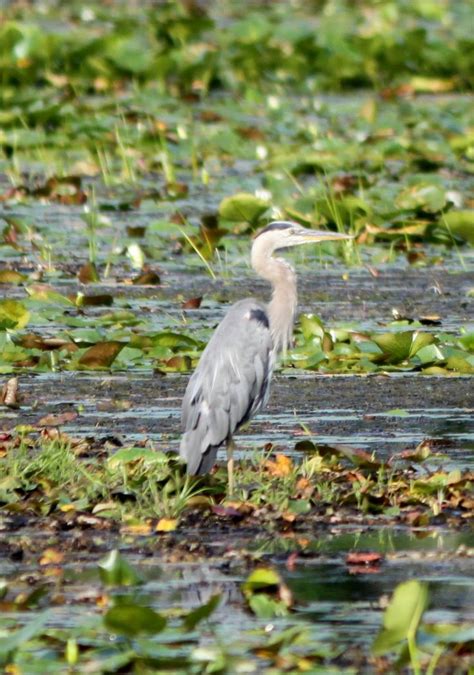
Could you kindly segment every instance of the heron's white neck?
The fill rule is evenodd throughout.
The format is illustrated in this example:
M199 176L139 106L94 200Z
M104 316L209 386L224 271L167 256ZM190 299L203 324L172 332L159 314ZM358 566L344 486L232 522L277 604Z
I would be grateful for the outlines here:
M272 258L272 251L264 250L260 245L257 237L252 248L251 261L253 267L257 274L272 284L272 297L268 306L270 325L274 346L276 352L286 351L291 342L297 304L297 289L296 274L288 262L280 258Z

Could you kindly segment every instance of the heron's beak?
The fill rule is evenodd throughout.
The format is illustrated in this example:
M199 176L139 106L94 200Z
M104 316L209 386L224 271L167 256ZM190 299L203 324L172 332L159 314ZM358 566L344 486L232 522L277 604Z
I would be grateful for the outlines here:
M295 235L301 243L314 243L326 241L349 240L355 238L351 235L342 233L327 231L314 230L301 227L294 231Z

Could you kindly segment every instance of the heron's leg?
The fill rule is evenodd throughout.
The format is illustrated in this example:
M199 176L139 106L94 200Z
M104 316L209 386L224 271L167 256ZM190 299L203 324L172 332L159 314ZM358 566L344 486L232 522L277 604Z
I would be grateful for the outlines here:
M231 496L234 490L234 479L233 475L234 463L233 453L235 445L231 436L227 442L227 460L228 482L228 495Z

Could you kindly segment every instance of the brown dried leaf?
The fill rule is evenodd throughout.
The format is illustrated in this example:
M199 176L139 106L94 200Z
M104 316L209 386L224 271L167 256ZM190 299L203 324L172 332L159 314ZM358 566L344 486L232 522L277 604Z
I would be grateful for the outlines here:
M236 129L236 131L242 138L255 141L265 141L265 136L264 132L260 129L256 127L252 126L242 127Z
M138 276L134 278L132 283L135 285L159 285L161 281L160 277L158 273L151 269L144 267Z
M190 370L192 362L190 357L186 355L176 355L164 361L166 368L174 371L181 372L185 372Z
M218 122L223 120L223 116L219 114L214 111L210 110L203 110L199 112L199 116L200 120L207 123L213 123Z
M113 296L109 294L105 294L85 295L79 293L77 296L76 301L77 306L82 307L93 306L91 307L100 306L111 306L114 301Z
M0 402L7 407L15 409L19 408L18 387L18 377L13 377L6 382L3 386L0 397Z
M216 515L220 517L233 518L231 519L239 520L243 518L245 514L244 514L238 509L233 506L225 506L220 504L212 506L212 512Z
M78 278L81 283L86 284L93 282L97 282L99 279L99 277L96 265L92 262L88 262L81 267L78 273Z
M368 565L380 564L383 559L383 555L377 552L364 552L358 551L356 552L349 552L346 557L346 564L351 565L359 565L363 564Z
M146 230L146 226L139 225L141 226L127 226L126 228L127 234L129 237L136 238L142 238L145 236ZM139 205L134 202L135 209L136 207L137 209Z
M106 342L100 342L86 350L79 360L79 365L88 368L108 368L113 362L124 346L122 343L115 341L108 341Z
M198 297L191 298L183 302L181 306L182 309L197 309L200 307L202 300L202 296L198 296Z
M78 413L73 411L69 411L55 415L51 414L47 415L39 420L38 426L52 426L54 427L61 426L76 419L78 417Z

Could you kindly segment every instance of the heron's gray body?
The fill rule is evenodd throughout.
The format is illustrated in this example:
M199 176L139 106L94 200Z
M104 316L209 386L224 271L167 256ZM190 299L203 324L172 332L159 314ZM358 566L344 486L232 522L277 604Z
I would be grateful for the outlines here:
M272 297L268 306L254 299L241 300L232 306L207 345L197 367L188 384L182 406L182 418L183 434L180 447L180 455L186 461L189 475L208 473L214 464L218 447L226 441L228 455L229 492L232 492L233 481L232 436L235 431L258 412L266 402L275 359L278 353L287 349L291 341L297 302L296 277L293 269L285 260L273 257L275 250L312 242L351 238L343 234L310 230L292 222L278 221L270 224L254 238L251 253L251 262L255 272L272 284Z
M198 365L188 384L182 406L182 422L184 434L181 441L180 454L187 462L188 474L208 473L214 464L218 447L230 439L235 431L252 417L266 404L275 358L267 308L264 304L254 299L245 299L234 304L219 325L205 349Z

